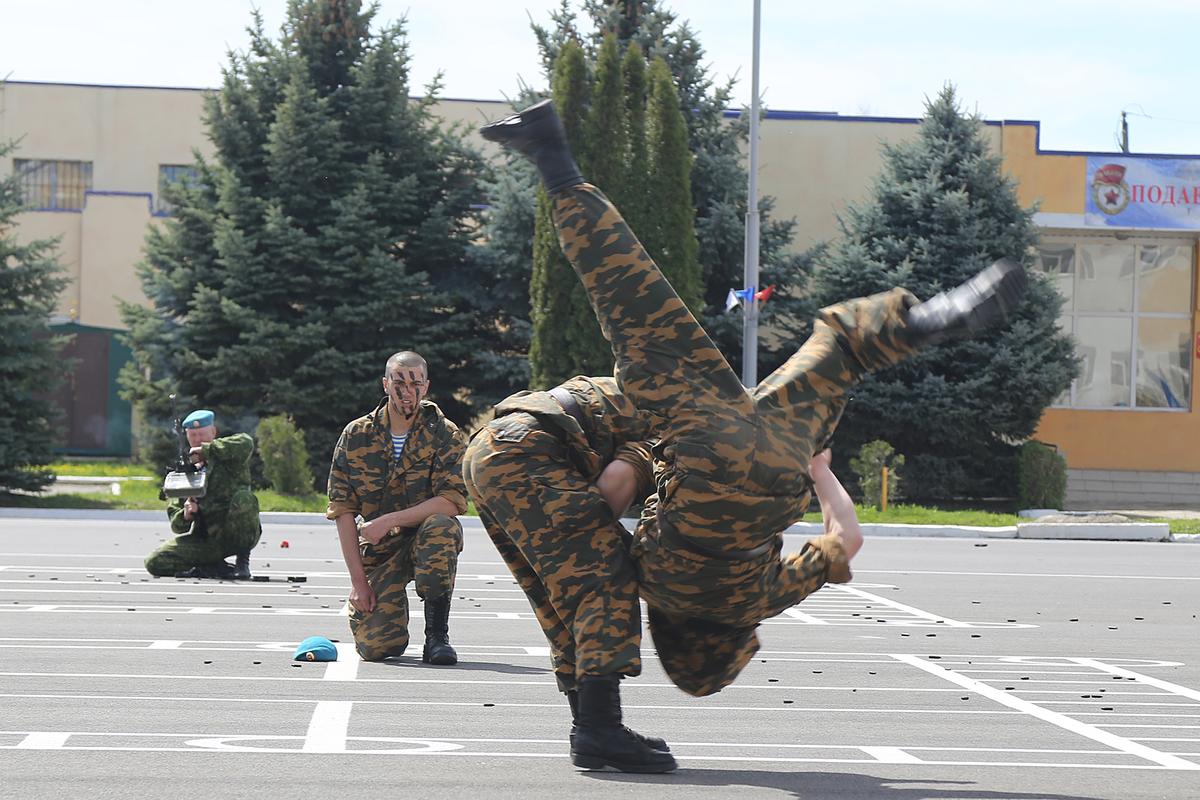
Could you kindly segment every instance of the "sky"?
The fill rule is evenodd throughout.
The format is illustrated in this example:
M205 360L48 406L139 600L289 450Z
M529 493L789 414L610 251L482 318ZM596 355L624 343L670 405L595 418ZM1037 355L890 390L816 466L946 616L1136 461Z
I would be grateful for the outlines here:
M1130 149L1137 153L1200 154L1200 55L1197 51L1200 11L1199 0L1009 0L1003 3L966 0L761 0L760 85L768 109L895 117L921 117L926 98L953 83L964 108L986 119L1040 120L1042 149L1114 152L1122 111L1128 114ZM287 0L0 0L0 80L194 87L218 86L227 51L245 49L252 7L260 9L270 32L277 32L286 14ZM545 86L529 22L546 23L560 0L380 0L379 20L406 20L414 92L441 72L444 98L501 99L514 95L522 81L536 87ZM737 78L734 100L743 106L751 97L753 0L663 0L698 36L714 79Z

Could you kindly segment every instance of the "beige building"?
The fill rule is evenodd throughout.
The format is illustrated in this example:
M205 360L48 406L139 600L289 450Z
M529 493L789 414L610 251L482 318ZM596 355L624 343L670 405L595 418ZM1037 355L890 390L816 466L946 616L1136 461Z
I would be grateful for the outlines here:
M1069 505L1195 504L1200 488L1200 426L1192 362L1200 356L1195 291L1200 220L1200 157L1051 152L1040 149L1037 122L987 122L984 134L1018 184L1022 204L1039 203L1043 240L1037 263L1054 278L1067 301L1061 324L1077 338L1085 373L1043 418L1037 437L1060 447L1070 466ZM75 348L81 365L61 399L72 422L66 452L122 454L129 452L129 406L117 397L115 375L129 353L114 339L121 326L117 299L145 303L135 272L147 227L170 215L161 198L161 185L186 175L194 151L212 153L201 122L204 90L8 82L0 85L0 140L19 140L19 150L0 162L0 177L18 171L33 209L18 218L22 238L60 237L61 262L73 280L61 299L55 322L77 334ZM848 203L866 196L881 166L881 145L915 137L918 119L840 117L833 114L772 111L762 125L760 190L777 198L777 216L797 218L797 249L838 236L837 219ZM508 112L501 101L442 100L436 110L445 120L474 126Z

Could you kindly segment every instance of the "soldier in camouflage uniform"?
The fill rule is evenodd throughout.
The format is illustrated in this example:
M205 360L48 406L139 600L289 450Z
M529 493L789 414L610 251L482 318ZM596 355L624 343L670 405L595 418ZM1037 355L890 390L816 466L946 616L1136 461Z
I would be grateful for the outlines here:
M458 427L444 416L436 404L424 399L429 385L426 362L416 353L405 351L393 355L386 364L383 386L387 396L372 412L347 424L336 446L329 473L327 518L334 520L352 584L350 626L359 655L369 662L402 655L409 643L407 585L415 580L417 594L424 601L425 639L421 660L437 665L455 665L458 657L448 638L449 607L464 535L456 517L467 509L461 472L464 446Z
M694 696L717 692L732 681L759 647L754 628L828 583L850 580L848 550L836 530L810 540L800 552L782 556L782 531L806 511L813 484L808 465L833 434L849 389L867 372L899 363L923 346L951 337L968 335L1008 317L1025 291L1025 272L1014 262L1003 258L960 287L922 303L902 288L822 309L810 339L780 368L748 392L602 192L584 182L570 153L561 124L548 101L484 128L482 134L528 156L537 166L550 197L561 246L582 281L613 352L620 389L651 419L651 433L662 440L655 448L657 493L647 503L635 535L634 552L653 637L665 670L676 684Z
M173 498L168 504L167 511L172 531L178 535L158 548L145 559L145 568L154 576L238 579L250 579L249 554L261 537L258 500L251 490L249 464L255 444L249 434L241 433L219 438L213 411L201 408L188 415L182 423L191 448L191 459L207 472L207 486L203 498ZM224 559L236 555L236 564L230 565Z
M496 406L495 417L469 444L464 462L465 483L487 532L527 596L549 642L558 686L566 695L577 722L581 686L596 682L607 685L640 673L641 618L635 567L629 549L629 535L618 519L622 512L653 490L652 465L647 443L648 421L618 389L614 379L575 377L547 392L519 392ZM623 727L605 732L573 724L570 738L572 759L583 766L598 759L624 768L660 772L676 767L663 739L645 737Z

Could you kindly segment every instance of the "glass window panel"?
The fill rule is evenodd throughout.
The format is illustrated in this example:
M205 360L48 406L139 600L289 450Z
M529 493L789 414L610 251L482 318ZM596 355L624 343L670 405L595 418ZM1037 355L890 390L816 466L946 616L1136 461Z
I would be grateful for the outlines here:
M1078 317L1075 321L1079 355L1083 358L1082 373L1078 380L1075 405L1079 407L1100 408L1128 407L1130 403L1130 385L1132 376L1131 349L1132 319L1125 318Z
M1074 244L1044 244L1037 249L1037 259L1035 267L1046 273L1064 299L1063 311L1071 311L1074 291L1075 251Z
M1187 313L1191 309L1192 275L1193 255L1191 246L1147 244L1139 246L1138 267L1140 273L1138 310L1145 312Z
M1072 336L1073 318L1070 314L1064 314L1057 319L1057 327L1061 333L1068 336ZM1070 407L1070 385L1066 390L1053 400L1052 405L1058 407Z
M1123 312L1132 310L1134 263L1135 249L1133 244L1082 244L1079 249L1080 257L1075 299L1075 311Z
M1190 404L1190 363L1191 321L1187 319L1143 319L1138 320L1138 375L1136 401L1138 407L1188 408Z

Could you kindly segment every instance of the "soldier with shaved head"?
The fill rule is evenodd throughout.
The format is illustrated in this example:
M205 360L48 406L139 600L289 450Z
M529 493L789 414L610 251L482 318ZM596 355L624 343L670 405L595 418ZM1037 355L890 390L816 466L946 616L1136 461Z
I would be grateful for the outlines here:
M342 551L351 578L350 625L359 655L370 661L402 656L409 642L408 584L413 582L424 605L425 633L422 660L435 665L454 665L458 657L449 640L448 618L459 553L462 549L462 527L456 517L467 509L461 470L464 444L459 430L426 395L430 387L426 361L414 351L400 351L388 358L381 381L385 396L372 411L347 425L338 440L329 472L327 517L335 521Z

